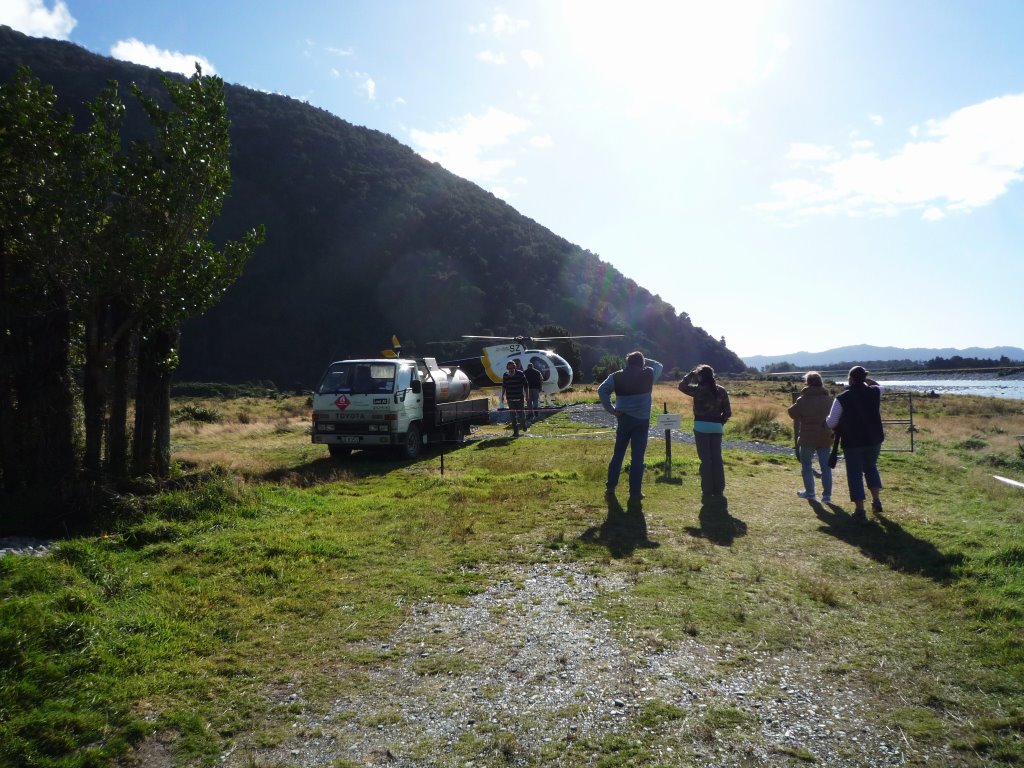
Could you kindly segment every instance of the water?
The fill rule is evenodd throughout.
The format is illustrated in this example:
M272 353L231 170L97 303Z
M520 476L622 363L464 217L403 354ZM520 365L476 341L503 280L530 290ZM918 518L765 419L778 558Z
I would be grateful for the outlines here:
M972 395L995 398L1024 400L1024 378L970 378L966 377L962 378L886 378L881 374L876 380L881 386L903 391L910 391L923 394L933 392L940 395ZM841 386L846 383L846 377L834 381Z

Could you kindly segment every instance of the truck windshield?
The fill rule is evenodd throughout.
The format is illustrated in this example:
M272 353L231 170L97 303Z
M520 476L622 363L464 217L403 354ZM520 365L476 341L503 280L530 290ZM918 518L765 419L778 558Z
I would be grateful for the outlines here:
M395 365L388 363L333 363L325 374L319 385L318 394L338 393L359 394L389 394L394 391Z

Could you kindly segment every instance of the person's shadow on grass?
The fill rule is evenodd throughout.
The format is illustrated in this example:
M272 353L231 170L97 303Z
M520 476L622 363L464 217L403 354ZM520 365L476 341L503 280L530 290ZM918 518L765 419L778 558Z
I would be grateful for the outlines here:
M647 523L640 502L631 502L625 510L616 497L610 496L606 499L608 508L606 520L599 526L592 526L579 537L582 542L604 545L613 558L628 558L638 548L658 548L659 543L651 541L648 537Z
M747 531L747 526L745 522L731 515L728 510L728 502L725 496L706 497L698 514L699 528L687 527L686 532L691 536L704 538L714 543L724 546L730 546L734 541L736 537L746 535Z
M858 523L841 507L835 504L823 504L817 501L809 501L816 515L824 524L819 530L860 549L864 555L899 572L921 575L938 582L950 582L955 578L954 569L964 560L961 554L949 555L942 553L935 545L908 532L899 524L880 513L871 513L867 523Z

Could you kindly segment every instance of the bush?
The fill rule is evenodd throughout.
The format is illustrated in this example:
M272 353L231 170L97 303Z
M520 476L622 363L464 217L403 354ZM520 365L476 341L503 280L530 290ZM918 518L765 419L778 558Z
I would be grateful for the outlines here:
M214 409L202 406L188 405L183 405L182 407L171 410L171 419L173 423L182 423L186 422L195 423L219 423L223 420L220 413Z
M738 430L748 435L752 438L762 440L773 440L793 436L790 428L778 422L774 410L767 407L761 407L755 409L747 418L737 424Z

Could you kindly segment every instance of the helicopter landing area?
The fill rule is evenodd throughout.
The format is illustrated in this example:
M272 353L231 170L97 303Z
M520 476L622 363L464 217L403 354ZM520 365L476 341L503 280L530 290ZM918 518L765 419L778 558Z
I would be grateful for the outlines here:
M542 414L538 421L541 421L552 413L566 413L571 422L598 427L606 427L606 430L584 434L548 434L527 433L522 436L533 438L578 439L615 439L615 416L606 412L600 405L570 405ZM723 440L723 449L739 450L782 455L793 455L793 448L789 446L782 446L753 441L741 441ZM672 442L694 444L694 435L676 430L671 430ZM664 431L651 426L650 434L651 438L664 438ZM499 411L496 423L508 420L508 411Z

